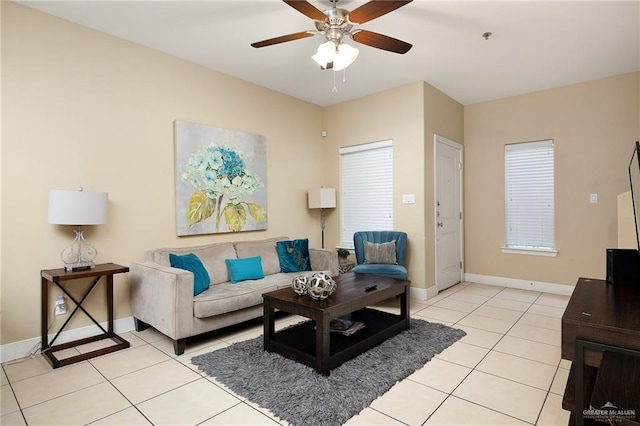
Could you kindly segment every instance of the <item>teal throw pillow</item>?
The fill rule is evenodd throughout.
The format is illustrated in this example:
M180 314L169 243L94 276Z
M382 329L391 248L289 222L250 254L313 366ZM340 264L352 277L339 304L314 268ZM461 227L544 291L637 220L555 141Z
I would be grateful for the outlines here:
M297 240L279 241L276 243L280 266L282 272L291 272L310 271L311 269L308 246L308 239L295 239Z
M210 288L210 278L208 272L200 260L195 254L191 253L184 255L177 255L170 252L169 257L171 267L173 267L189 271L194 274L194 285L193 292L195 296Z
M261 262L261 256L255 256L255 257L235 259L226 259L225 261L227 265L232 283L237 283L245 280L258 279L264 278L264 274Z

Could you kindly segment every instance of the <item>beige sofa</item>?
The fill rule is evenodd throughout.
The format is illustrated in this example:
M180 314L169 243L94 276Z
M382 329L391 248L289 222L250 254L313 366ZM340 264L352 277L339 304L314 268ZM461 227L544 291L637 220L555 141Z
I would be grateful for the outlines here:
M262 297L263 293L290 286L293 278L299 275L309 275L321 271L334 276L339 273L339 264L336 250L308 248L312 271L282 273L275 242L288 239L282 237L257 241L227 242L193 247L165 248L147 251L144 261L133 263L130 268L131 307L135 322L136 330L140 331L150 325L173 340L176 355L184 353L187 338L263 316ZM211 280L210 288L193 297L193 273L170 266L169 253L182 254L195 253L208 271ZM235 284L231 283L225 259L247 258L260 255L265 278L255 280L248 280Z

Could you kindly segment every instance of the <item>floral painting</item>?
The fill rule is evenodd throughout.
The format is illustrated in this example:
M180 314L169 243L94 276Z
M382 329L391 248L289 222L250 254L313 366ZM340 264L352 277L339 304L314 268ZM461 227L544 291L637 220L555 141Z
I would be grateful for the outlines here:
M178 236L260 230L267 229L266 160L266 145L264 136L229 130L176 120L174 124L175 138L176 214Z

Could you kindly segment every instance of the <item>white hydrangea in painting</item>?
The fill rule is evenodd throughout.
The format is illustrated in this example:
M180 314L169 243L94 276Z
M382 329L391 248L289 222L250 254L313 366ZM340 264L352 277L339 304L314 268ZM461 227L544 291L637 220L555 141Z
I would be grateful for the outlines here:
M227 232L237 232L247 230L266 229L267 218L265 185L259 174L251 168L252 159L260 158L265 161L264 137L208 127L201 125L176 121L176 142L177 168L176 172L179 177L178 204L178 231L178 235ZM184 194L184 185L192 188ZM251 151L252 156L248 155L243 146ZM261 164L265 170L267 164ZM183 197L179 188L183 189Z

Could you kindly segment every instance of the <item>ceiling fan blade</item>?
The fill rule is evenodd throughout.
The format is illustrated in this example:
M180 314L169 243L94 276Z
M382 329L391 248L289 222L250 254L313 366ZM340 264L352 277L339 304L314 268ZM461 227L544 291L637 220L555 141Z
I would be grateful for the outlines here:
M357 30L352 33L352 37L356 42L380 49L396 53L403 54L409 51L412 47L412 45L403 41L381 34L365 30Z
M411 2L412 0L372 0L350 12L347 17L348 21L353 24L361 24L382 16Z
M303 31L305 32L300 32L282 36L269 39L257 42L251 44L252 47L257 48L268 46L285 42L292 41L313 36L316 34L312 31Z
M327 18L325 14L314 6L305 0L282 0L287 4L301 13L314 20L324 22Z

